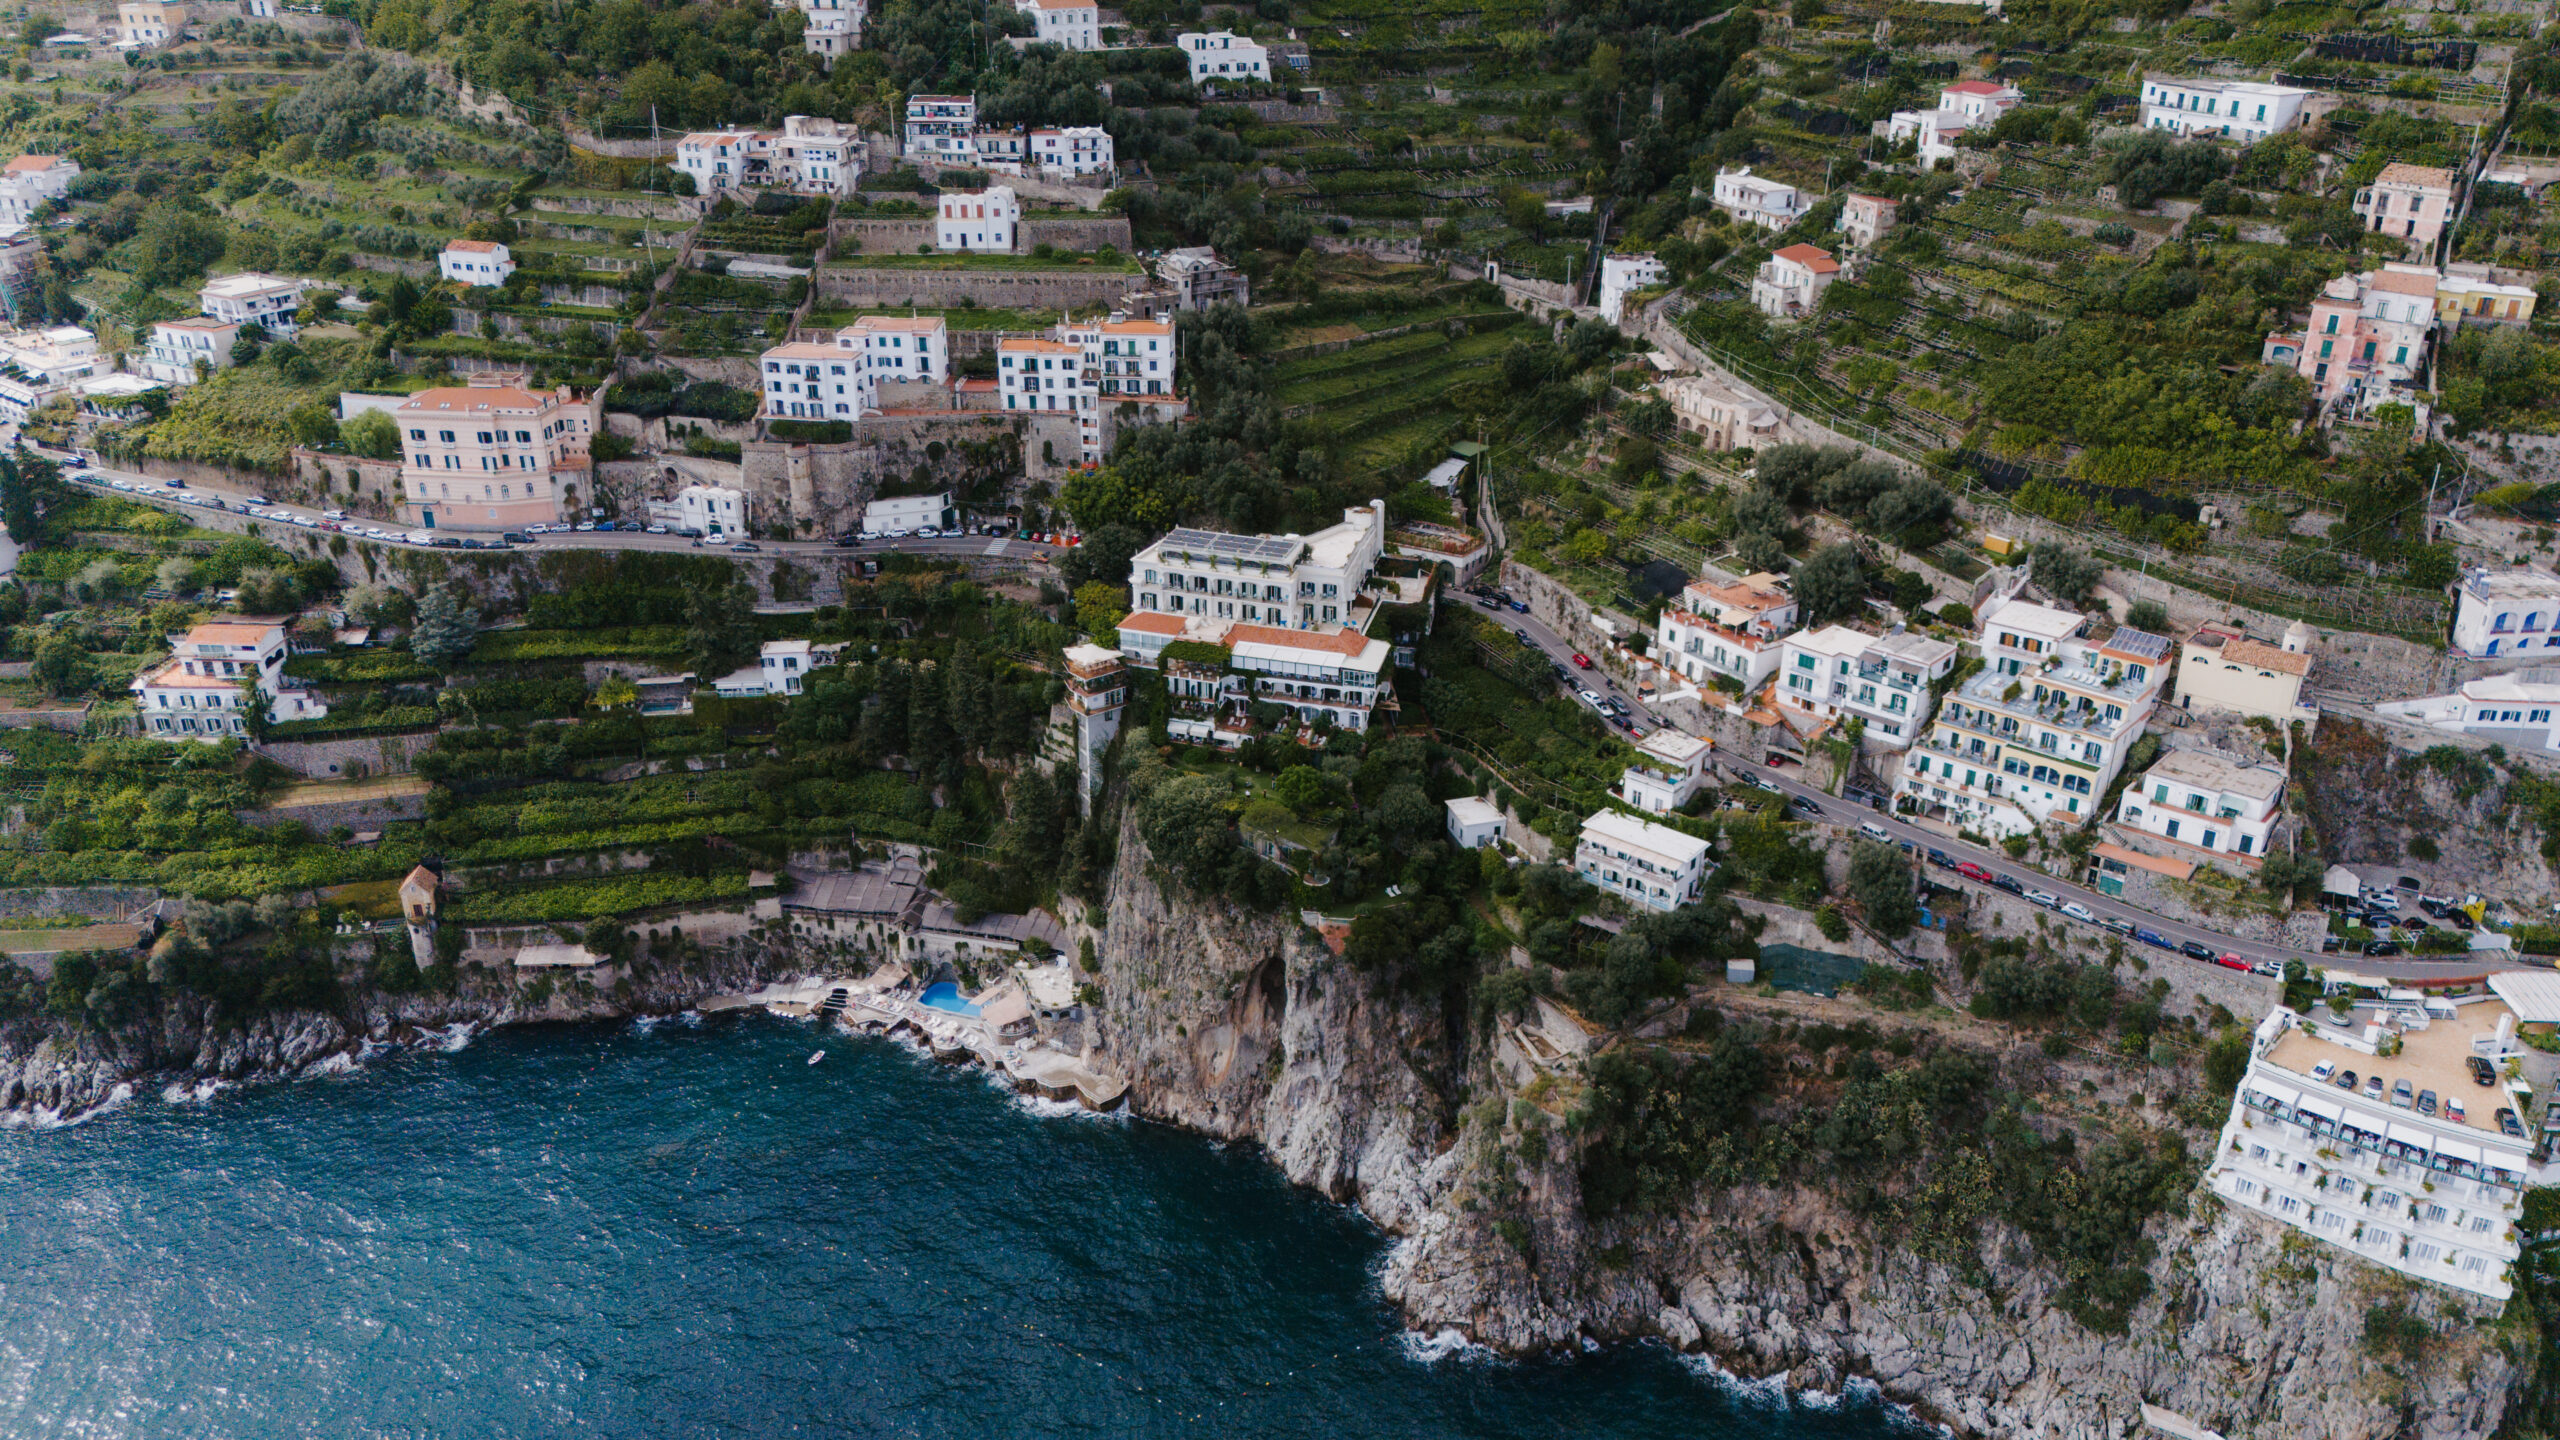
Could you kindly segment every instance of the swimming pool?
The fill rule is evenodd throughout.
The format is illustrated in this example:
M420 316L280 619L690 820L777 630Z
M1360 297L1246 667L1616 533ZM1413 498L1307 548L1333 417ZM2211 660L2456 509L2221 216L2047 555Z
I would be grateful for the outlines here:
M920 997L921 1003L927 1007L961 1015L976 1016L980 1013L980 1006L961 999L956 985L950 982L938 982L927 987Z

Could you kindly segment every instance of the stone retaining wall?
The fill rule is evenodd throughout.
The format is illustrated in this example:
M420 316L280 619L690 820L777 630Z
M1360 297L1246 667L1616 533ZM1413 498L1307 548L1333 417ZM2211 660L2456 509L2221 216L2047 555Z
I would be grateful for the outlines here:
M410 773L415 755L430 747L437 736L432 730L406 734L309 741L275 741L253 747L254 751L308 778L325 779L344 776L348 762L361 762L374 775Z
M1055 269L921 269L830 265L817 271L817 294L829 307L896 307L951 308L966 299L987 307L1032 310L1073 308L1086 309L1110 305L1143 281L1143 276L1124 271L1066 267Z
M352 831L379 831L392 822L422 820L427 815L426 795L419 794L325 803L277 809L242 810L234 813L242 823L261 828L306 824L314 832L323 834L340 825Z

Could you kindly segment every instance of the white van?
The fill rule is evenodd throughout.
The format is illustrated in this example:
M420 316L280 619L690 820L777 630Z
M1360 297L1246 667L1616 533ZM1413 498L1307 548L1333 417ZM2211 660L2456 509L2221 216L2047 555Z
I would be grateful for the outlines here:
M1861 823L1858 828L1861 835L1880 842L1891 843L1891 835L1880 823L1870 821Z

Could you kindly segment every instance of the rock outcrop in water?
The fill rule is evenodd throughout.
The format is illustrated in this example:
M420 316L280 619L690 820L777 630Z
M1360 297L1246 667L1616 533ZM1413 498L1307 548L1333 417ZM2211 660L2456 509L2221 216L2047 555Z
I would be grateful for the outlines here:
M1333 955L1294 919L1238 914L1160 889L1135 826L1124 826L1108 901L1100 1043L1129 1080L1138 1113L1221 1137L1259 1141L1289 1178L1357 1206L1396 1238L1382 1282L1417 1330L1454 1329L1499 1351L1526 1352L1592 1339L1659 1338L1741 1374L1830 1391L1861 1377L1934 1420L1980 1434L2106 1440L2143 1433L2144 1403L2175 1411L2225 1435L2314 1440L2483 1437L2497 1427L2516 1370L2482 1330L2437 1337L2422 1357L2386 1365L2363 1342L2367 1306L2403 1294L2406 1283L2198 1195L2189 1218L2156 1220L2152 1291L2123 1336L2091 1332L2056 1303L2063 1279L2037 1262L2025 1237L1987 1228L1978 1283L1912 1257L1823 1192L1750 1188L1708 1195L1680 1214L1587 1225L1564 1146L1522 1174L1518 1153L1488 1142L1518 1097L1503 1068L1430 1006L1399 998ZM2408 1298L2433 1314L2447 1293L2415 1289ZM1531 1217L1524 1233L1497 1224L1495 1209Z

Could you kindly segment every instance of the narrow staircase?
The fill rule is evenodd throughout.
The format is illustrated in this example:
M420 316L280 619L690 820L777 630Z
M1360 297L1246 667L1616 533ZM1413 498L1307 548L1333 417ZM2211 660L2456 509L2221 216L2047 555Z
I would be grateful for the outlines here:
M838 987L831 990L826 999L817 1007L816 1014L823 1018L834 1018L841 1015L849 1002L850 997L848 988Z

